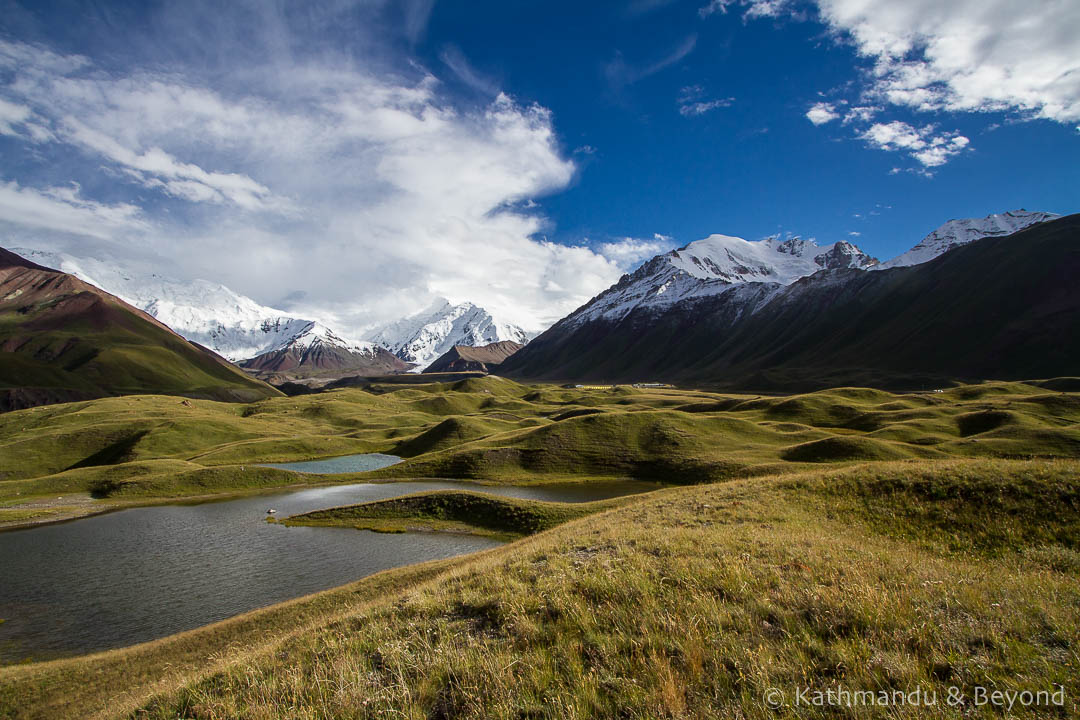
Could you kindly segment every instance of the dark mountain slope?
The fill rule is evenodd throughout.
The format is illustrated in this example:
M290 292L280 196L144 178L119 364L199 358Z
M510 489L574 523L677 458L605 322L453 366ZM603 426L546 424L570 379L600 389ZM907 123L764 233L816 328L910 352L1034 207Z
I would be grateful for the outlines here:
M521 349L524 345L511 341L500 341L477 347L460 345L456 345L441 356L426 369L424 373L445 372L461 372L470 371L489 372Z
M0 248L0 410L112 395L155 393L238 401L249 401L279 394L273 388L249 377L217 355L180 337L156 320L115 297L72 276L36 264Z
M755 389L809 389L841 384L863 384L887 387L921 387L950 380L1011 379L1080 375L1080 215L1072 215L1004 237L988 238L959 247L925 264L872 272L850 269L822 271L785 287L759 283L737 286L718 296L686 300L660 311L639 308L620 320L575 321L575 314L563 320L503 364L498 371L514 378L622 381L652 380Z

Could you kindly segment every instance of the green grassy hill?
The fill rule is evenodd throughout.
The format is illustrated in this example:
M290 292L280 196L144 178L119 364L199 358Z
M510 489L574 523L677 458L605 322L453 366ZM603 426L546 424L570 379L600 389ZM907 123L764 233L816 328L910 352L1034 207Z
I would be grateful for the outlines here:
M270 386L248 376L212 352L188 342L146 314L104 292L69 275L38 266L0 248L0 410L104 396L143 393L173 394L191 397L246 402L281 394Z
M276 397L245 404L138 395L47 406L0 414L0 525L21 520L31 505L36 519L77 511L32 505L47 499L85 497L79 514L114 503L247 490L287 484L423 477L459 478L491 483L533 483L637 478L673 484L703 483L819 468L828 464L961 458L1080 458L1080 397L1029 383L984 383L932 393L894 394L872 389L842 388L795 396L757 396L624 388L595 390L523 385L491 376L447 383L374 385L371 390L345 389L291 398ZM397 454L405 461L371 473L324 476L255 467L257 463L294 461L370 452Z
M378 501L315 511L289 517L283 521L288 525L347 527L384 532L404 532L410 530L426 530L444 532L456 532L510 539L543 531L572 520L634 501L632 496L608 500L578 503L550 502L512 498L466 491L437 491L409 495Z

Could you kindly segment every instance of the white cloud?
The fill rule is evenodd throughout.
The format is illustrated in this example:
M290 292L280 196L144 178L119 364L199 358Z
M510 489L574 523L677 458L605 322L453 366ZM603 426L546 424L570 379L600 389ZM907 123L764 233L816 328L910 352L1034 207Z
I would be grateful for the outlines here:
M861 236L861 232L857 231L849 231L848 235L852 237L859 237Z
M104 204L83 198L77 186L38 189L20 186L16 181L0 182L0 222L22 226L27 228L92 237L105 240L115 237L119 231L147 231L148 225L141 219L139 208L128 203Z
M235 62L240 77L210 85L178 66L163 71L100 72L89 59L64 56L38 46L0 44L0 63L8 72L0 98L37 114L57 145L72 149L70 164L62 167L83 182L83 193L64 197L55 189L40 191L9 182L0 193L0 220L38 229L36 243L21 237L20 242L91 255L106 244L155 254L169 275L217 280L268 305L303 292L303 310L338 322L345 335L424 307L435 295L475 302L530 330L543 329L619 278L626 258L537 240L548 221L529 210L532 199L565 188L573 178L576 164L562 154L549 110L501 95L479 106L453 104L434 75L414 67L406 77L378 73L361 63L338 57L307 64L280 58L268 72L252 74ZM83 197L90 187L108 187L110 202ZM645 69L665 65L678 51Z
M727 14L727 8L736 0L711 0L708 4L698 9L698 13L701 18L705 18L716 13Z
M599 246L599 253L607 258L624 270L631 270L643 261L653 257L672 248L675 244L673 238L657 233L651 240L637 239L628 237L615 242L605 243Z
M816 126L828 123L841 117L836 111L834 105L824 102L817 102L805 113L805 117L811 121Z
M743 17L748 20L749 19L769 17L777 17L786 12L792 4L789 0L752 0L749 2L744 2L748 7Z
M969 144L968 138L957 133L937 133L932 125L916 128L904 122L894 121L887 123L877 123L868 128L860 137L873 147L888 151L903 151L916 160L926 168L941 166L954 156L963 151Z
M690 85L682 88L677 99L679 113L685 117L695 117L703 115L717 109L731 106L734 101L734 97L722 98L708 98L703 87L699 85Z
M9 135L19 135L14 126L25 123L31 117L31 112L29 108L23 105L8 102L0 98L0 134Z
M411 43L415 44L424 34L436 0L403 0L402 5L405 15L405 34Z
M440 60L465 84L477 91L492 96L498 95L499 91L498 84L483 75L474 68L459 48L451 45L444 48L440 54Z
M717 13L726 14L729 7L737 4L745 9L742 16L744 21L760 18L778 17L789 12L793 6L793 2L789 0L711 0L708 4L699 8L698 13L702 20ZM791 14L802 20L802 13L797 11Z
M950 0L944 3L939 0L818 0L822 19L839 34L852 40L860 54L874 62L868 93L882 101L923 111L1016 111L1027 117L1037 117L1070 124L1080 117L1080 4L1070 0Z
M877 113L881 112L882 108L878 106L855 106L848 109L843 118L842 124L847 125L854 122L865 123L869 122Z
M679 106L679 113L685 117L694 117L703 115L717 109L731 106L734 98L721 99L695 102L682 105Z
M609 83L613 89L618 90L655 74L681 61L695 49L698 37L696 33L688 36L667 54L651 63L640 66L627 64L621 53L616 53L615 57L605 66L604 71Z

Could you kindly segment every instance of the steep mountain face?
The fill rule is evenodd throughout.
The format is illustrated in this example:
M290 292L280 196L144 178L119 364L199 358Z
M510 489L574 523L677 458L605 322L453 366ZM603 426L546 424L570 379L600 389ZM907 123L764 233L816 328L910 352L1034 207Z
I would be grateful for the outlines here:
M885 269L915 265L931 260L958 246L988 237L998 237L1012 234L1028 227L1061 217L1055 214L1043 212L1030 212L1022 209L998 214L992 214L982 218L950 220L929 234L915 246L901 255L879 265L873 269Z
M201 280L182 282L151 273L138 273L122 267L115 262L16 247L14 252L38 264L57 268L122 299L152 316L185 338L209 348L233 362L237 362L269 352L306 331L312 321L291 316L285 312L264 306L219 284Z
M499 322L482 308L467 302L455 305L444 299L439 299L424 311L382 327L372 334L371 340L385 348L402 360L414 365L413 372L421 372L455 345L478 346L500 341L510 341L520 344L528 343L528 335L524 330L511 324Z
M280 394L271 387L248 376L208 350L185 340L155 319L115 297L71 275L44 267L0 248L0 410L113 395L156 393L246 402Z
M321 324L312 321L301 331L281 343L278 347L241 363L241 367L256 371L298 374L335 374L341 372L376 375L399 373L409 369L409 364L398 358L382 347L370 342L360 342L343 339Z
M489 372L499 365L509 357L521 349L524 345L511 341L501 341L478 347L456 345L431 364L425 371L430 373L443 372Z
M688 299L714 296L728 292L735 285L754 283L785 285L824 269L851 268L868 268L877 264L877 260L867 255L850 243L842 242L824 246L797 237L784 241L772 238L756 241L721 235L714 235L654 258L601 294L571 316L577 322L622 318L638 308L666 308Z
M824 270L786 285L775 282L728 283L672 303L639 302L620 312L595 313L596 300L554 326L500 366L499 374L526 379L679 382L761 390L799 390L850 384L911 388L933 386L948 380L1015 379L1080 375L1080 294L1075 292L1075 278L1080 271L1080 215L1035 224L1015 234L961 245L929 262L868 273L855 267Z

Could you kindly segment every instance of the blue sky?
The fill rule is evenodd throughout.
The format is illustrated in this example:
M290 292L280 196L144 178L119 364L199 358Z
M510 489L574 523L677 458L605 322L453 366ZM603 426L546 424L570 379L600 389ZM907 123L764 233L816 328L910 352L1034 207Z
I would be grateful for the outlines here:
M268 304L321 317L357 334L373 323L417 309L436 295L477 302L534 331L564 315L650 255L718 232L753 239L781 232L855 244L883 260L899 254L943 221L1015 209L1076 212L1080 180L1080 6L1066 1L939 0L626 0L594 3L419 0L305 3L7 3L0 14L0 242L111 258L178 277L215 279Z

